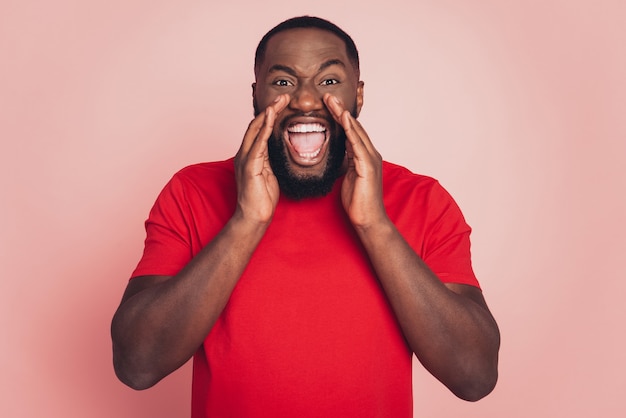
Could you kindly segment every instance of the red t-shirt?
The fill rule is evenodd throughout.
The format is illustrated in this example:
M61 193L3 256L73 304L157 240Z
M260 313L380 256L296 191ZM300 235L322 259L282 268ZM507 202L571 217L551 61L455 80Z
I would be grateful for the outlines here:
M328 196L296 202L281 196L271 223L234 290L222 314L194 357L192 395L192 418L221 417L412 417L411 353L361 244L345 214L340 198L341 178ZM219 232L235 211L236 189L233 164L231 160L190 166L177 173L161 193L146 223L147 235L144 254L132 276L151 275L174 275ZM478 285L470 264L469 227L449 194L433 179L411 173L404 168L385 162L383 167L384 199L388 215L411 246L442 281Z

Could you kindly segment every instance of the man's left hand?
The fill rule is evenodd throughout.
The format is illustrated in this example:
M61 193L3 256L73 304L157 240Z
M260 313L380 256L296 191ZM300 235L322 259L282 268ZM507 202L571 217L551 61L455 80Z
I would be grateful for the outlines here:
M344 129L347 137L346 144L347 170L342 186L342 199L343 205L353 225L357 228L365 229L378 222L388 220L383 202L382 187L382 157L375 148L363 127L350 113L336 97L327 93L324 97L324 102L334 118Z

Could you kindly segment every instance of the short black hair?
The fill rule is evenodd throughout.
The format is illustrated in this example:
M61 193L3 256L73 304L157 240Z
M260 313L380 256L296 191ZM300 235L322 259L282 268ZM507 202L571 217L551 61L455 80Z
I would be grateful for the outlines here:
M359 72L359 56L357 48L352 38L346 32L330 21L318 17L308 16L302 16L289 19L279 24L265 34L259 43L256 50L254 68L256 72L264 58L268 41L275 35L286 30L302 28L314 28L328 31L334 34L344 41L348 57L358 74Z

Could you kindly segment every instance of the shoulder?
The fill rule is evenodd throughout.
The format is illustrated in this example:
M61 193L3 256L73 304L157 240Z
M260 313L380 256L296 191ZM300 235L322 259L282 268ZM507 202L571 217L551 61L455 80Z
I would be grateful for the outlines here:
M188 182L202 182L213 179L233 178L234 174L234 158L221 161L207 162L199 163L187 166L175 173L172 179Z
M204 162L186 166L174 174L166 187L167 188L188 190L191 189L203 190L205 192L232 188L235 183L234 168L234 159L232 158L227 160L211 162Z
M418 190L422 193L427 193L434 188L440 188L441 186L437 180L429 176L415 173L404 167L387 161L383 161L383 180L384 188L389 191L398 192L402 191L406 192Z
M428 214L432 216L439 217L442 212L446 212L451 209L458 210L457 205L453 198L443 186L433 177L415 173L404 167L388 162L383 162L383 187L384 199L388 210L393 211L405 212L411 209L424 215Z
M232 158L224 161L206 162L186 166L174 174L161 191L156 203L164 204L168 202L188 202L199 198L206 199L210 197L214 198L217 196L229 196L236 187L236 183L234 173L234 161Z

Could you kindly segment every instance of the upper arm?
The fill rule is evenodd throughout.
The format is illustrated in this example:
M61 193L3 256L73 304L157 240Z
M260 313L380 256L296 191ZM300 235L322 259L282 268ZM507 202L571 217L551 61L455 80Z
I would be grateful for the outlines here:
M475 303L483 309L486 315L480 315L484 318L491 324L490 328L493 332L492 334L499 346L500 335L499 337L499 329L495 319L488 307L480 288L474 286L454 283L445 283L445 286L450 290L470 300Z
M173 276L153 275L147 275L143 276L139 276L131 279L128 283L123 295L120 305L135 295L146 289L156 286L169 280Z
M489 312L489 310L483 295L481 289L475 286L463 284L453 283L444 283L447 288L452 291L471 300Z

